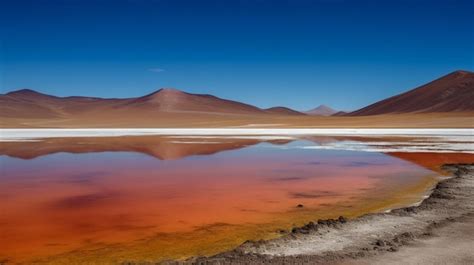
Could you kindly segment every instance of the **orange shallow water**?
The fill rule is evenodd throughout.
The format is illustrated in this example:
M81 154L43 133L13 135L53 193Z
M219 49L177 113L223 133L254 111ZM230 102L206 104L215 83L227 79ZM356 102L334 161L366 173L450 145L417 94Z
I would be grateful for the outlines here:
M0 258L15 263L36 261L62 264L75 263L114 263L128 260L155 261L216 253L236 246L245 240L274 237L278 228L286 229L319 217L333 217L340 214L355 216L365 212L378 210L402 202L416 201L434 181L434 172L406 161L383 154L355 152L285 149L285 145L274 145L266 143L241 149L202 156L190 156L174 160L160 160L144 154L125 152L109 152L76 154L58 153L27 160L1 156L0 207L2 211L0 218ZM304 141L287 145L305 145ZM409 192L417 191L416 197ZM296 208L299 203L304 208Z

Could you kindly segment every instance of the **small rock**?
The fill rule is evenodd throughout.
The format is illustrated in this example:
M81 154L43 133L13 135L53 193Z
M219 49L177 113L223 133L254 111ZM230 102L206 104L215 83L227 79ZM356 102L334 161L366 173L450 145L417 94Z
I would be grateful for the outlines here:
M305 207L301 204L298 204L297 207L298 208L302 208Z
M345 217L341 216L339 216L338 221L341 223L346 223L347 221L347 219Z
M326 220L319 219L318 221L317 219L317 223L320 225L326 225L326 223L327 225Z
M389 247L391 248L387 249L387 251L391 252L395 252L399 250L395 247Z
M314 222L310 222L304 226L305 229L312 230L316 228L316 224L315 226Z
M303 228L299 230L300 233L305 234L309 234L309 231L306 229Z
M385 242L381 240L377 240L375 244L375 245L383 247L384 245L385 247Z

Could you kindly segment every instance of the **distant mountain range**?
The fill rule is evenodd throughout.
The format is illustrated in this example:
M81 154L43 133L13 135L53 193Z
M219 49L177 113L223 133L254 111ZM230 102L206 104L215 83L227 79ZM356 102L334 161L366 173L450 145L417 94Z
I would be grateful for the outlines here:
M68 121L80 126L83 120L89 125L98 126L113 121L114 126L137 124L145 124L141 121L147 120L146 124L152 124L163 121L169 124L176 124L180 121L190 119L207 121L215 119L223 120L236 119L244 120L250 117L264 117L278 116L292 118L314 116L361 116L387 114L412 113L467 112L474 111L474 73L466 71L456 71L427 84L393 97L378 102L356 111L348 113L337 111L323 105L304 113L284 107L276 107L265 109L239 102L220 98L211 95L187 93L179 90L166 88L141 97L120 99L72 96L68 97L58 97L41 93L27 89L15 91L0 95L0 118L10 124L34 124L40 127L45 126L55 126L54 123Z
M179 112L192 113L196 112L203 113L228 114L265 114L265 111L254 106L234 101L222 99L211 95L202 95L186 93L178 90L165 88L144 96L135 98L114 99L110 99L87 97L58 97L44 94L28 89L24 89L8 93L4 95L0 96L0 112L2 116L13 117L65 117L99 111L102 113L119 113L124 111L152 115L158 113Z
M286 107L272 107L264 110L268 113L282 115L306 115L306 114Z

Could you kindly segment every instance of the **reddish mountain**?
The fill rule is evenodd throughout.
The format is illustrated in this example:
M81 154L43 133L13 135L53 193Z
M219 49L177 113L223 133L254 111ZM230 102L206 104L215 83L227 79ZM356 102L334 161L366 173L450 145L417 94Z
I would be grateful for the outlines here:
M17 118L56 118L58 117L69 118L79 115L90 114L113 116L122 113L142 115L148 115L160 113L186 113L190 112L194 113L221 114L265 114L266 112L254 106L229 100L222 99L211 95L203 95L186 93L175 89L161 89L151 94L141 97L136 98L114 99L109 99L85 97L58 97L44 94L28 89L24 89L0 95L0 117Z
M383 114L408 113L422 113L445 112L461 112L474 111L474 73L466 71L456 71L424 85L409 91L386 99L373 104L361 109L348 114L350 116L376 115Z
M209 95L193 94L173 89L161 89L153 93L141 97L117 99L112 98L108 99L91 97L60 97L48 95L31 90L24 89L0 95L0 128L69 127L89 127L94 128L117 127L203 127L238 126L247 124L284 123L292 122L299 125L340 126L376 126L382 124L393 126L404 126L408 124L424 126L472 127L472 117L471 113L474 109L474 73L465 71L457 71L418 88L376 103L360 110L346 114L339 112L335 114L333 110L322 105L309 113L333 116L329 119L320 119L283 107L276 107L264 110L254 106ZM420 116L387 120L383 118L359 117L363 120L351 119L340 119L336 116L359 116L397 113L426 113L424 117ZM427 118L431 121L434 114L440 123L427 122ZM438 117L440 112L444 113L443 120ZM290 115L295 117L288 119Z
M265 109L265 112L272 114L285 115L307 115L305 114L286 107L273 107L271 108Z
M338 111L335 110L329 107L324 105L320 105L320 106L305 112L305 113L309 115L322 116L330 116L338 112Z
M217 113L263 114L264 111L254 106L234 101L223 99L210 95L186 93L175 89L165 88L167 89L161 89L155 92L145 96L131 100L127 105L132 105L135 107L152 107L159 111L166 112L194 112Z
M0 96L0 117L19 118L49 118L62 117L76 112L85 111L84 107L90 108L108 105L114 101L96 98L80 97L58 97L44 94L28 89L21 89L23 90L14 91Z
M348 114L348 112L344 111L339 111L335 113L330 116L344 116Z

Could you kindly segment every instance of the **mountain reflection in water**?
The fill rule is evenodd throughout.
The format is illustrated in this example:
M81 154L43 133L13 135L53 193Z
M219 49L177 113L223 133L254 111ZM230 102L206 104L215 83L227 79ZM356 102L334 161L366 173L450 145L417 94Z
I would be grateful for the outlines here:
M211 254L234 247L246 240L274 237L279 229L285 229L318 218L335 217L339 215L354 216L418 200L435 180L439 164L447 162L473 161L473 154L408 154L400 153L388 154L333 150L317 150L298 148L314 144L347 140L356 141L361 139L334 137L273 138L229 137L207 137L199 138L141 136L137 137L54 138L33 142L0 142L1 183L0 190L1 226L0 259L29 262L33 260L61 262L70 261L114 263L126 260L159 260Z

